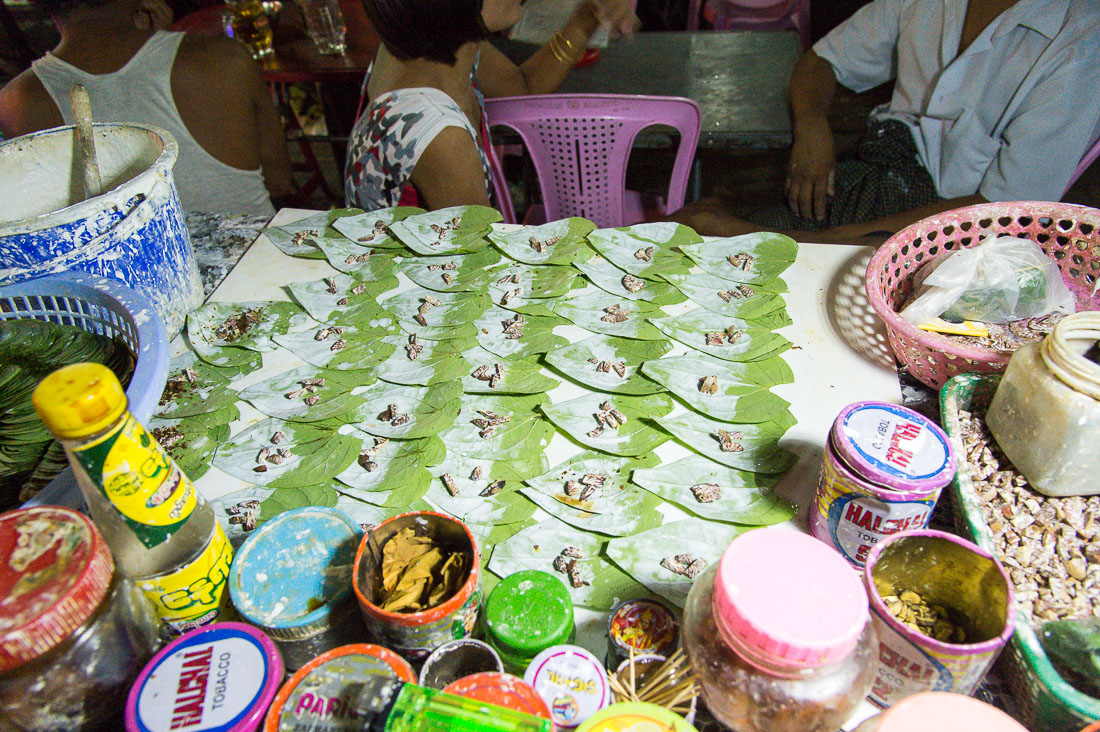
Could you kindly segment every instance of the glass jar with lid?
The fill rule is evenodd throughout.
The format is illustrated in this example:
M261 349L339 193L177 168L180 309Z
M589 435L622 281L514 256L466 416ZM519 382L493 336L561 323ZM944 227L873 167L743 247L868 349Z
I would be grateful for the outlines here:
M870 624L867 595L858 577L841 555L815 538L786 528L757 529L737 537L724 552L720 561L697 578L687 598L682 625L683 648L697 676L706 706L717 720L736 732L833 732L847 720L869 691L874 671L874 632Z
M21 509L0 515L0 614L0 729L26 732L79 731L121 727L121 705L117 703L157 647L158 619L143 593L117 569L104 539L86 517L67 508L45 506Z
M987 412L986 421L991 433L1005 454L1036 490L1051 496L1099 494L1100 452L1095 448L1100 442L1100 366L1094 353L1100 334L1100 312L1082 312L1065 317L1042 342L1023 345L1012 357Z
M863 722L854 732L922 732L929 729L938 732L970 732L977 730L984 732L1027 732L1026 728L1004 712L984 702L962 694L942 692L926 692L907 697L883 712Z

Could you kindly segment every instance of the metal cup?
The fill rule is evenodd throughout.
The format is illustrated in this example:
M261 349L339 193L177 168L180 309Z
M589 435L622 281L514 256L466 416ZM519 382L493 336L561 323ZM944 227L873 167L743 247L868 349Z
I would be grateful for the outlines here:
M975 544L948 533L931 530L919 530L898 534L877 544L870 553L864 572L878 644L876 673L869 700L885 708L906 697L920 692L941 691L969 694L974 691L1013 632L1016 611L1012 586L1003 567L993 556ZM966 639L958 643L941 641L905 625L890 612L882 596L898 595L903 590L913 591L929 605L944 608L951 623L965 630Z
M451 641L435 649L424 662L419 675L420 686L437 689L442 689L453 682L470 675L483 672L503 673L503 664L501 658L491 646L479 640L468 638Z

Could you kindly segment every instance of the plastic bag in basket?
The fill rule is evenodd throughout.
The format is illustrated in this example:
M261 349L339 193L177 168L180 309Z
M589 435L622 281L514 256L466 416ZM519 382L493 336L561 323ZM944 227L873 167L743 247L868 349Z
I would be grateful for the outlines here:
M1076 305L1075 298L1063 281L1059 268L1033 241L1014 237L1004 236L987 240L977 247L959 250L939 258L920 270L915 277L916 297L899 313L906 321L919 326L939 317L949 321L972 321L990 323L1003 323L1055 313L1074 313Z

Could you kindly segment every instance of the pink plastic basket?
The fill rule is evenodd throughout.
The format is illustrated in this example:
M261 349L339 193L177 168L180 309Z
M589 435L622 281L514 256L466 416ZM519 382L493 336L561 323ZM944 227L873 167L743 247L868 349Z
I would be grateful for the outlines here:
M894 235L873 256L866 271L865 286L872 307L885 322L891 346L899 362L907 367L913 376L932 388L939 389L950 377L967 372L1002 372L1012 355L987 348L960 344L940 334L920 330L897 315L911 294L915 272L938 256L957 249L974 247L987 237L1006 235L1032 239L1058 264L1067 285L1076 297L1078 311L1100 309L1100 293L1095 291L1100 277L1100 210L1076 205L1053 202L1005 202L982 204L941 213L913 224Z

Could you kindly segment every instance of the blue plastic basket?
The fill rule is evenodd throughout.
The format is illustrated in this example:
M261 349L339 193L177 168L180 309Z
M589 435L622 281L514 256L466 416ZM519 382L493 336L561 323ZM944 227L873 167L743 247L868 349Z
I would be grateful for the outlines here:
M121 339L135 356L135 367L127 391L130 410L140 422L146 423L153 414L166 382L169 357L168 340L162 321L145 297L114 279L74 272L40 278L0 288L0 320L35 319L79 327L89 332ZM71 468L67 468L25 505L62 505L80 507L82 499Z

